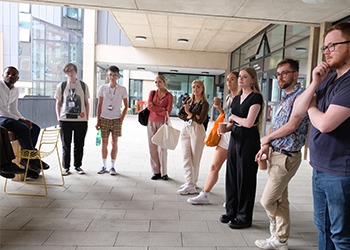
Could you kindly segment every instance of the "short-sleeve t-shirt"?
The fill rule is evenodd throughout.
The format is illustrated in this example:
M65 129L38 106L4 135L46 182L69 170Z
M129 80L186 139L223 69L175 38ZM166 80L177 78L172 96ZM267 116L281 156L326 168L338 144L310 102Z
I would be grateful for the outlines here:
M310 156L310 163L313 168L326 173L338 176L350 176L350 134L349 130L350 126L350 118L348 118L333 131L326 133L322 133L312 125L309 138ZM317 96L317 106L320 111L326 112L330 105L337 105L350 108L350 70L334 81L337 75L338 74L334 73L329 74L323 82L318 88L316 92Z
M251 92L245 99L240 105L240 101L241 95L239 95L235 96L232 102L231 107L231 113L238 116L242 118L247 118L249 111L250 107L255 104L258 104L262 106L263 100L263 98L261 94L253 92ZM255 124L258 122L260 114L262 110L260 107L260 110L258 114L254 123Z
M127 91L125 87L117 84L115 88L114 89L110 88L110 84L106 84L101 86L98 92L98 96L99 96L103 97L102 110L101 117L112 120L113 119L119 119L121 116L121 108L123 99L127 98L128 96Z
M65 89L64 89L62 106L61 108L60 121L87 121L85 102L90 96L88 87L84 82L85 86L85 94L78 79L75 84L71 86L70 83L67 82ZM61 91L62 81L57 87L55 97L58 100L62 100L62 95Z

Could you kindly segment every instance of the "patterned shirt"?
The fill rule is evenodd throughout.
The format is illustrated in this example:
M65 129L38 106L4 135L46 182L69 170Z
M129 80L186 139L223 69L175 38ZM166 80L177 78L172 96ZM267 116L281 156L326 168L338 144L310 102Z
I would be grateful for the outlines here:
M299 125L299 126L296 130L289 134L280 138L275 139L270 142L272 146L283 149L287 151L298 151L305 145L307 137L308 128L310 121L308 116L306 116ZM280 128L289 121L295 99L300 95L301 95L304 90L298 82L294 87L291 93L283 95L279 103L273 122L272 132Z

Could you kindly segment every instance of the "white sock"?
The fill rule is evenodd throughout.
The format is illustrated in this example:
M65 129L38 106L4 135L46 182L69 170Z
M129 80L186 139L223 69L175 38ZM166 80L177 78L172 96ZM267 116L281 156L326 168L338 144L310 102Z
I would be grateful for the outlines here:
M107 158L103 159L102 158L103 166L105 169L107 166Z
M113 159L115 160L111 159L111 168L114 168L115 166L115 161L117 160Z

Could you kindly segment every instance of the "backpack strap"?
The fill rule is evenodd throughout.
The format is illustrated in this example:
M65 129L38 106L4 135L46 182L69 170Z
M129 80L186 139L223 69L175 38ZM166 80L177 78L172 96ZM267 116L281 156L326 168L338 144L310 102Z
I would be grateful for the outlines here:
M61 105L62 107L64 96L63 98L64 91L66 87L67 83L67 81L63 81L65 82L62 82L61 89Z
M84 82L80 80L82 91L83 89L84 97L84 104L86 107L86 100L85 96L87 96L85 94L86 86Z

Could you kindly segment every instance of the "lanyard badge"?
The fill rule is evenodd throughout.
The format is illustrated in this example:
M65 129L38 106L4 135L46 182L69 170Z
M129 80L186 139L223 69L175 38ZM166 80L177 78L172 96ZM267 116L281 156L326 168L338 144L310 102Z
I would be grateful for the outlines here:
M107 108L109 111L112 111L114 107L113 108L112 102L115 96L116 90L116 86L113 90L113 92L111 87L109 87L109 88L109 103L110 103Z

